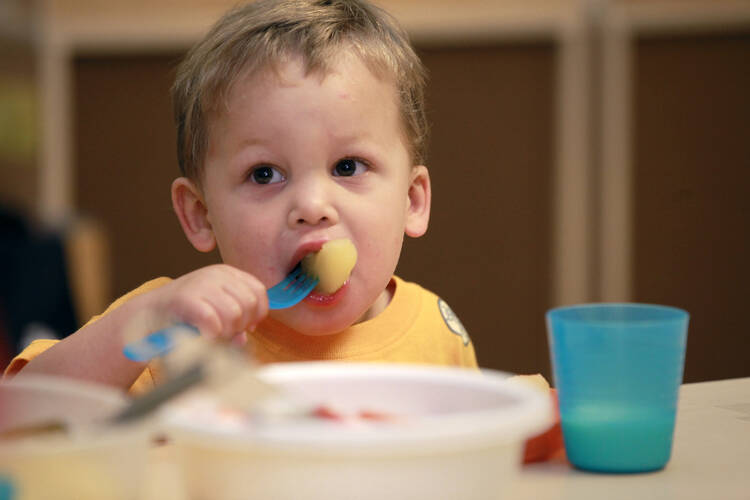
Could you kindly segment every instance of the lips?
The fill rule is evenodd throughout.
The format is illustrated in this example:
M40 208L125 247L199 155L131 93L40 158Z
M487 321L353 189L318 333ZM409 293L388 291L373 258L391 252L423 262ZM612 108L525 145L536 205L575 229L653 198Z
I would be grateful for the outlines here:
M308 304L315 306L330 306L339 302L342 298L349 286L349 280L347 280L337 291L332 294L325 294L317 293L313 290L303 301Z
M307 242L300 245L293 255L291 261L291 265L289 271L290 272L297 267L303 258L310 253L316 252L320 250L324 243L326 243L327 239L321 239L313 241Z

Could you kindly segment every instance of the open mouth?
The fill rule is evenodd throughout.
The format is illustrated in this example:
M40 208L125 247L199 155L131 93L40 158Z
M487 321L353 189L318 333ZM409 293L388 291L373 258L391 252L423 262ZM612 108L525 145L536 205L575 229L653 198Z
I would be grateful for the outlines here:
M308 255L318 252L322 246L323 242L317 242L304 245L298 248L290 260L290 263L286 273L281 279L285 278L302 267L302 260Z
M329 306L339 302L348 288L349 284L349 280L347 280L340 288L331 294L323 293L314 289L308 295L303 301L309 304L317 306Z
M339 300L347 288L357 257L356 249L351 241L346 238L331 240L310 242L299 247L292 260L296 265L300 266L305 274L315 276L320 280L312 292L307 297L307 302L318 305L331 305Z

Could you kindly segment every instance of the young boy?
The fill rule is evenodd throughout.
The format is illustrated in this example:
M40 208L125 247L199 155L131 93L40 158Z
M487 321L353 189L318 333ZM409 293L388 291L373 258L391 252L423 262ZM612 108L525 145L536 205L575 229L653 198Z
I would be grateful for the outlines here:
M192 323L205 336L229 338L246 345L260 362L328 359L409 362L477 367L474 351L466 331L447 305L434 294L394 276L404 236L419 237L427 230L431 193L429 173L424 164L427 130L424 108L424 70L402 30L385 12L360 0L262 0L228 12L190 52L179 69L173 93L178 135L178 157L182 175L172 185L172 204L189 242L202 253L218 248L224 264L203 268L173 280L161 278L148 282L115 302L106 312L61 342L37 341L12 361L6 373L48 373L68 375L139 391L159 382L157 369L127 360L122 353L124 333L136 323L142 335L174 322ZM269 311L266 289L278 282L309 253L318 251L327 240L351 239L359 257L347 283L332 294L314 293L290 309Z

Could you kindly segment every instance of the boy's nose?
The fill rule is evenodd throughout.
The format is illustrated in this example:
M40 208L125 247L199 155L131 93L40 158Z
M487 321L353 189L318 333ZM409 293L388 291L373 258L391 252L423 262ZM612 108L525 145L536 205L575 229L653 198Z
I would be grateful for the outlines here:
M310 225L325 224L332 225L338 223L338 213L331 201L330 197L321 186L299 190L295 197L294 204L289 214L288 221L290 227L297 227L303 225Z

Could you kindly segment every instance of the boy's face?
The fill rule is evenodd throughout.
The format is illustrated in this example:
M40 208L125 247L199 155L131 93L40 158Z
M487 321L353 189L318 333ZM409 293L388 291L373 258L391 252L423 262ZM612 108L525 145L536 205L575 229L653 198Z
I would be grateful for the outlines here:
M211 124L202 185L200 189L186 179L176 181L172 191L176 209L189 239L201 251L211 250L217 244L224 262L253 274L268 287L277 283L308 253L317 250L328 240L347 238L353 242L359 255L347 285L331 296L312 296L290 309L271 311L271 316L299 332L313 335L339 332L356 322L378 314L389 301L386 288L398 262L404 234L420 236L426 229L429 216L430 184L425 166L412 167L403 136L394 83L376 78L356 56L343 56L326 75L304 74L301 62L295 58L281 68L278 74L268 71L238 79L228 96L225 107Z

